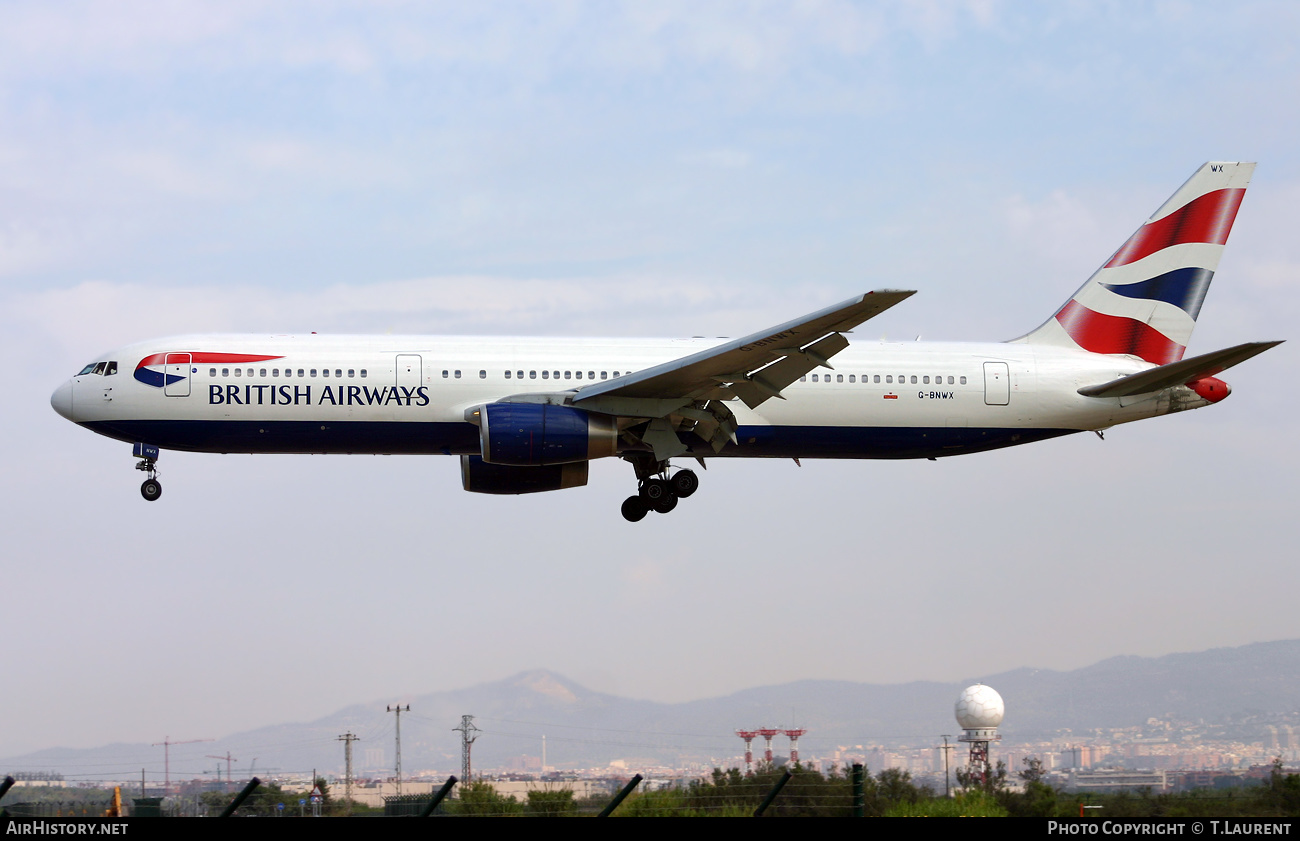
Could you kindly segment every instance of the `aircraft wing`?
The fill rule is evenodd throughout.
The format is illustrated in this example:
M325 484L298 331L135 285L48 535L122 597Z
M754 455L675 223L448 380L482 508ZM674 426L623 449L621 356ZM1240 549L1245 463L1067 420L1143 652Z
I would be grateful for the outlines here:
M831 367L827 360L849 345L843 334L914 294L916 290L877 290L719 346L612 380L583 387L571 398L574 407L626 416L659 417L700 400L722 400L738 398L752 409L772 397L780 397L783 389L817 367Z

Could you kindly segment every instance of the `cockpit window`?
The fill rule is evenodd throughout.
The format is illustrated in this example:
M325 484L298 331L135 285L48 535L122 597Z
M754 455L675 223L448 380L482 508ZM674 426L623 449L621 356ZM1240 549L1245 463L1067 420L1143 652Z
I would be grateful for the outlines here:
M105 376L116 375L118 368L118 363L115 361L109 361L106 368L105 372Z
M81 376L90 374L94 373L95 369L97 365L103 363L91 363L86 366L79 372L77 376Z

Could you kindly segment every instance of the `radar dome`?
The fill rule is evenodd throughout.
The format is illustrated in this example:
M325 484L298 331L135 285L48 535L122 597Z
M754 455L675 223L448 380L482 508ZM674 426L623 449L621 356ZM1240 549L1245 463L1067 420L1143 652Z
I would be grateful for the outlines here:
M970 730L996 728L1003 720L1005 709L1003 700L999 693L990 687L980 684L976 684L963 690L955 705L956 720L963 729Z

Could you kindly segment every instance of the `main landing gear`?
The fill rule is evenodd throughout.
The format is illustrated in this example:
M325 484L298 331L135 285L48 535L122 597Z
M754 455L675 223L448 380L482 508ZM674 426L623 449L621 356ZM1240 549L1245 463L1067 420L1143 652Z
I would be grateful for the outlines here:
M636 469L639 489L637 494L626 499L621 506L622 517L631 522L639 522L651 511L666 514L675 508L679 500L691 496L699 487L699 477L690 469L681 469L668 477L668 462L658 462L651 459L630 459Z

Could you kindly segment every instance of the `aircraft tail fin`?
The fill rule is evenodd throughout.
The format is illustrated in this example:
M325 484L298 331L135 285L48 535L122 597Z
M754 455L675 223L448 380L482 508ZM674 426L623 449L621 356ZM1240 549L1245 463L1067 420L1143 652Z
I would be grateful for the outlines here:
M1045 324L1014 342L1078 348L1094 353L1132 355L1162 366L1182 359L1255 165L1247 162L1208 162L1195 172L1089 279Z

